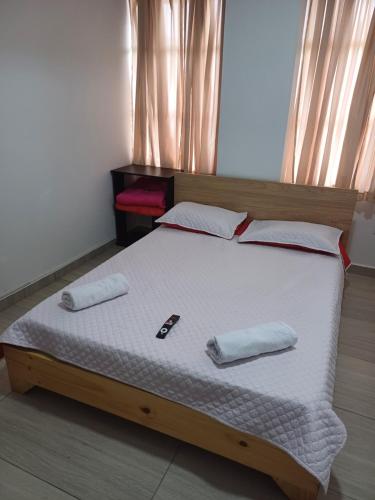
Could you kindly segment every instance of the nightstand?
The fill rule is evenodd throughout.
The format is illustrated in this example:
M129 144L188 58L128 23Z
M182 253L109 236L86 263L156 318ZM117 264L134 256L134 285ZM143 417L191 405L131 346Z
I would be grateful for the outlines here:
M176 171L173 169L132 164L111 170L113 188L114 206L116 229L116 244L123 246L127 246L146 234L151 230L136 228L128 232L128 213L120 210L116 209L116 196L120 193L127 187L134 183L137 178L144 177L153 178L153 180L159 180L167 183L166 202L166 211L172 207L174 202L174 176ZM156 227L155 221L157 217L152 217L152 228Z

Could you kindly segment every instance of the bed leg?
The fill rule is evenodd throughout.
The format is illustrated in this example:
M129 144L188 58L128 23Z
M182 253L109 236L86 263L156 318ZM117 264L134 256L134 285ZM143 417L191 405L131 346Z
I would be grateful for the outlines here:
M12 391L20 394L24 394L34 387L34 385L29 379L27 372L27 367L10 359L6 357L6 361L8 373L10 384Z
M316 500L318 495L319 489L319 484L317 481L315 485L312 485L312 488L306 489L296 486L284 480L273 477L274 480L285 494L289 500Z

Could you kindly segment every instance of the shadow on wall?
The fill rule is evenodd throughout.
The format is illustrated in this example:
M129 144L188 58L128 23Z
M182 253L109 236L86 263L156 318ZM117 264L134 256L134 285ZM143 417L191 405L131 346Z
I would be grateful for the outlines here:
M375 203L365 201L361 201L359 202L358 202L355 209L356 213L361 214L362 214L365 219L371 219L375 217ZM374 220L374 230L375 228L375 218Z
M110 170L128 162L132 156L127 131L130 96L127 85L126 44L124 38L125 12L126 0L66 0L62 1L39 0L32 2L0 2L0 106L1 110L0 141L0 298L52 272L114 238L114 224Z
M373 202L361 201L356 204L349 245L349 253L353 264L375 268L375 263L374 259L375 253L375 205Z

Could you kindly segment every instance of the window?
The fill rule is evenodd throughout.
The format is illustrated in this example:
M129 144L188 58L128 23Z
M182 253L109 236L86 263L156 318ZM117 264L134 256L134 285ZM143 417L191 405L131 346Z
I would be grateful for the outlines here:
M308 0L307 5L301 47L297 63L297 76L292 101L286 140L282 181L328 186L349 187L358 189L367 196L374 192L375 146L374 120L375 112L374 96L375 80L375 37L374 0L354 0L350 2L325 0Z
M132 96L130 105L132 118L131 138L134 162L180 169L192 172L214 173L216 168L216 149L221 65L221 53L223 22L223 0L188 0L184 2L177 0L129 0L125 33L128 80Z

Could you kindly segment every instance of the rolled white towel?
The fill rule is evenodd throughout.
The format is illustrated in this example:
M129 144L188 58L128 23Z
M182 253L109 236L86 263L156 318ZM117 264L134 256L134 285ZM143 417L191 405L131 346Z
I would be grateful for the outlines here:
M76 311L81 309L86 308L128 293L129 289L129 285L125 277L119 273L114 273L100 280L80 286L75 287L69 290L62 291L62 301L66 308Z
M270 323L260 324L250 328L228 332L221 335L215 336L207 342L207 351L210 356L216 363L221 364L265 353L281 350L295 345L298 339L297 335L291 327L282 322L274 322Z

